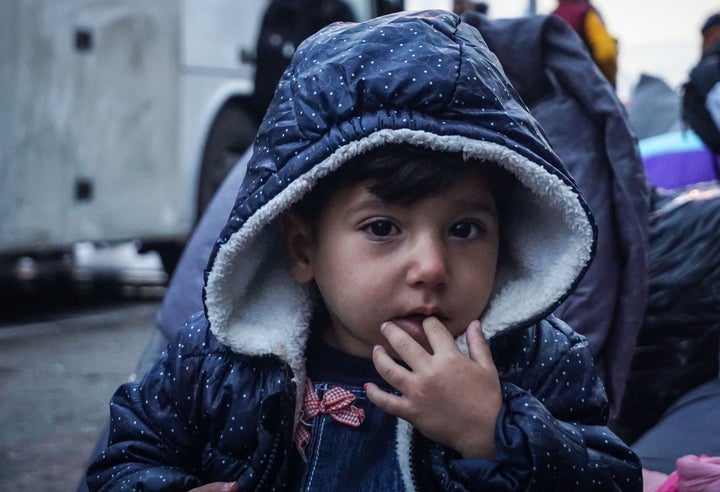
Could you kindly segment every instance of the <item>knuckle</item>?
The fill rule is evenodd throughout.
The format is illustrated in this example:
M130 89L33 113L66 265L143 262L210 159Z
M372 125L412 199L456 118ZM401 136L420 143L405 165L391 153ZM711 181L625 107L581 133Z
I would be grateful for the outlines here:
M399 352L406 353L411 350L412 346L412 343L408 340L405 339L397 343L397 349Z

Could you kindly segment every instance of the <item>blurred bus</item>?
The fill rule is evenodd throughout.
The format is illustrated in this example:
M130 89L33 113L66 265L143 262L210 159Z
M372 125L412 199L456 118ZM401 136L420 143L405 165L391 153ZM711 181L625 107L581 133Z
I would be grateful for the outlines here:
M252 142L261 116L252 111L255 50L260 23L270 0L1 0L0 5L0 261L69 249L77 242L140 241L145 250L157 250L167 267L171 270L196 221L226 173ZM401 0L346 0L360 19L402 9Z

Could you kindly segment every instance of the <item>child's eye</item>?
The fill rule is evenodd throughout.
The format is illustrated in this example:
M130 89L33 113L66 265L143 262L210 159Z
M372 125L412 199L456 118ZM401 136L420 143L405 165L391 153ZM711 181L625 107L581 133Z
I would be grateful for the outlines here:
M387 220L376 220L364 226L363 229L367 232L375 236L382 237L393 235L398 233L398 228L391 222Z
M481 234L483 230L478 224L471 222L459 222L451 226L450 231L450 235L455 237L466 238L476 238Z

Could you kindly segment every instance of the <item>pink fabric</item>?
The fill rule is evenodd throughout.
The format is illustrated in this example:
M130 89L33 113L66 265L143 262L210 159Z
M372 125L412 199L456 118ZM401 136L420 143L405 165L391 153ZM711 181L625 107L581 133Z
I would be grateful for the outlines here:
M663 473L643 469L643 492L720 492L720 457L686 455L676 460L676 471L669 475L663 483L662 479Z
M668 477L667 481L662 484L655 492L678 492L678 474L676 470Z
M682 457L677 460L678 488L679 492L720 492L720 457L713 457L688 455Z
M666 482L669 476L667 474L657 471L648 470L643 468L642 472L643 482L643 492L657 492L659 488L662 484Z
M307 378L301 418L301 424L297 427L294 438L295 443L299 451L303 454L312 437L309 428L309 421L321 413L330 415L335 420L346 425L357 427L361 425L365 417L364 410L351 404L357 399L352 393L338 386L330 388L325 392L322 399L318 398L311 380Z

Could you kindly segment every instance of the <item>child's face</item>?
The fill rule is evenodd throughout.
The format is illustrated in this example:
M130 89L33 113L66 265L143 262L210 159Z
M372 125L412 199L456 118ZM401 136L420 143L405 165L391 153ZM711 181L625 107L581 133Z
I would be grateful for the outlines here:
M467 172L445 191L409 205L387 203L371 193L364 182L352 185L334 193L318 218L314 227L310 227L296 213L290 213L284 223L293 277L302 283L315 281L330 315L331 324L325 332L325 338L331 345L353 355L371 357L373 345L383 345L391 355L395 355L379 330L384 321L393 321L429 350L421 321L431 315L437 317L455 337L463 333L471 321L479 318L486 306L493 286L498 253L499 228L494 198L486 179L477 173Z

